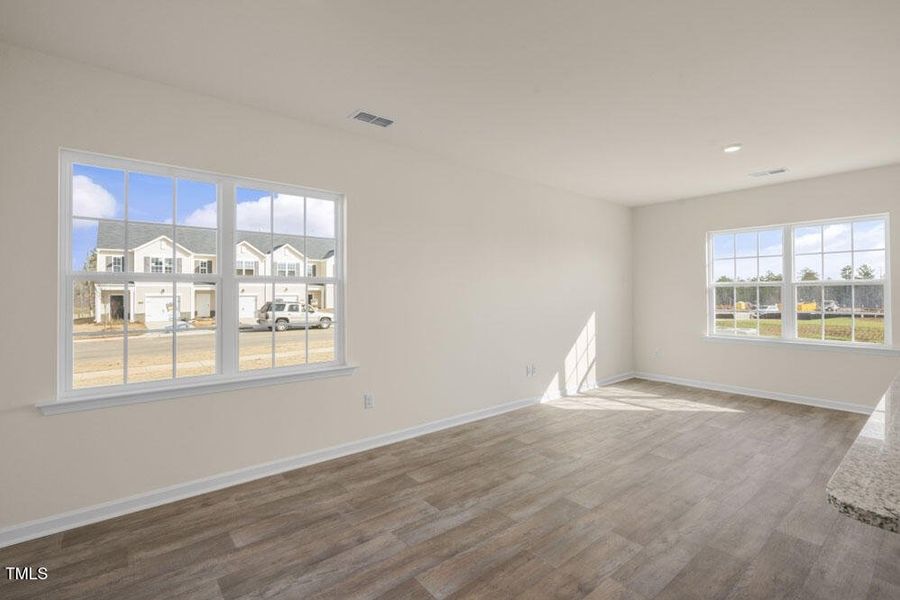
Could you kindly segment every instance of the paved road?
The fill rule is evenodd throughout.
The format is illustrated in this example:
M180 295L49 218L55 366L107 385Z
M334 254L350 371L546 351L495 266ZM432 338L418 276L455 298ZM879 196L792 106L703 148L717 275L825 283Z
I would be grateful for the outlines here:
M129 341L129 355L163 355L171 352L172 342L172 334L160 333L149 333L131 337ZM77 355L81 360L101 359L122 348L122 337L108 337L79 340L75 342ZM205 352L214 346L215 340L214 332L192 330L187 332L178 332L178 352ZM262 350L270 348L272 337L272 330L242 330L239 335L239 344L243 350L257 349ZM300 328L283 332L276 332L276 342L279 346L286 345L301 345L305 343L305 331ZM333 344L334 329L309 329L309 345L317 347Z
M74 343L74 384L77 388L121 384L123 380L124 343L121 337L83 339ZM148 333L128 338L128 382L161 380L172 378L172 334L160 333ZM334 360L334 328L325 330L309 329L308 360L306 331L298 329L275 333L275 366L288 366ZM214 332L192 331L177 334L178 377L214 374L216 361ZM239 335L240 370L271 368L273 359L272 330L244 330Z

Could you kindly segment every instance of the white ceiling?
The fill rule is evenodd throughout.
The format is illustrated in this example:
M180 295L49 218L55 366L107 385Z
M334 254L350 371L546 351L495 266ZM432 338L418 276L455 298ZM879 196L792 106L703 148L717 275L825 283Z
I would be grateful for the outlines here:
M173 0L0 0L0 37L12 43L431 152L469 164L593 196L635 205L748 187L900 161L900 0L307 0L303 1ZM385 130L346 119L349 113L360 108L396 119L396 125ZM752 180L749 171L785 166L791 170L787 175ZM720 148L729 142L743 142L743 152L724 155Z

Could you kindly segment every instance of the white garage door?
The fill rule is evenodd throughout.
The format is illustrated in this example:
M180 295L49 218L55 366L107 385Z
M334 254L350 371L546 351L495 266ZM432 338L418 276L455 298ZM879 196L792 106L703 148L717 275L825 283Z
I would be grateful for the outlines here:
M243 319L255 317L256 309L257 308L255 295L241 295L239 299L239 317Z
M145 321L153 323L170 322L173 317L168 309L168 305L171 301L171 297L145 297L144 303Z

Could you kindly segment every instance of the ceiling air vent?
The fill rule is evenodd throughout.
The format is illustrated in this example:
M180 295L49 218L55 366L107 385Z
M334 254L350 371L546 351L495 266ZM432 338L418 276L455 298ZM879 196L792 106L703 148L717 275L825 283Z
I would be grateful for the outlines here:
M787 172L789 169L782 167L780 168L769 169L757 171L755 171L748 174L752 177L763 177L782 174Z
M387 127L394 123L394 121L385 117L378 116L364 111L358 111L352 115L353 119L381 127Z

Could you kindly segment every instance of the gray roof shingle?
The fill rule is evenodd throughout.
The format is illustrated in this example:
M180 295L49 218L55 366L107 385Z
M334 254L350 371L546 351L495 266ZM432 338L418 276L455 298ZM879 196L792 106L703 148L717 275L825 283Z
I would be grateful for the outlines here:
M236 243L245 241L265 253L269 251L270 242L274 242L274 249L288 243L303 254L305 240L307 256L312 259L322 260L333 256L335 249L335 240L276 233L272 237L267 233L237 231L235 239ZM178 244L195 254L216 254L216 230L183 226L178 226L176 234ZM129 222L128 227L129 247L133 249L162 236L172 237L172 225L137 222ZM111 249L123 247L125 226L123 221L107 220L99 220L96 247Z

